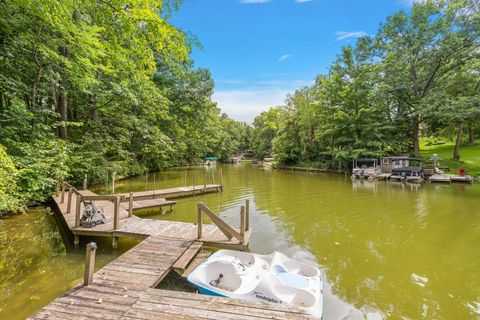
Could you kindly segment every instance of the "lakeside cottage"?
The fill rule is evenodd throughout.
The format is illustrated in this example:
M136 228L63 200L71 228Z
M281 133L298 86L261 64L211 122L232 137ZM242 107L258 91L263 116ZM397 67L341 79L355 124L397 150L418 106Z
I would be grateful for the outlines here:
M407 167L411 166L410 165L410 161L413 159L406 155L401 155L403 156L398 156L384 157L380 158L380 166L382 173L387 173L391 174L393 169L399 169Z

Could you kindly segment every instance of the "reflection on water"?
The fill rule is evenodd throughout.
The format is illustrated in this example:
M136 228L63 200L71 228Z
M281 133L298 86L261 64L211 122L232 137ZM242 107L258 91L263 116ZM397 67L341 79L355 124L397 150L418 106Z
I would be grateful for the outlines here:
M173 212L162 216L156 211L138 212L144 217L194 222L196 218L196 202L203 201L229 223L239 225L239 207L247 198L251 200L250 221L253 232L250 248L253 252L268 253L276 250L308 263L318 264L326 273L325 319L467 319L479 317L480 285L480 259L477 248L480 238L480 186L417 184L390 182L351 181L340 176L270 170L266 171L250 165L230 165L207 169L219 182L219 168L223 169L225 192L180 199ZM33 250L23 241L11 245L23 254L12 253L13 260L34 259L29 268L21 264L22 271L4 281L3 274L0 289L8 296L0 295L0 307L5 315L13 315L25 303L33 311L64 291L82 276L83 253L65 253L56 239L47 236L53 225L46 214L34 213L26 217L17 217L5 221L11 235L14 229L20 231L23 218L36 227L23 231L38 238L39 251ZM193 184L194 172L196 184L203 184L203 173L200 169L172 170L156 173L155 184L156 189ZM145 176L117 182L116 187L117 192L148 190L153 189L153 174L146 183ZM113 258L116 253L105 251L98 266ZM105 187L101 184L96 191L103 192ZM108 240L103 246L107 251L110 245ZM7 244L2 239L2 251ZM128 242L122 250L134 244ZM45 269L45 276L39 273Z
M36 311L77 284L82 282L84 267L84 251L70 252L66 250L53 218L45 208L33 208L25 215L14 216L0 222L0 319L23 319ZM87 238L82 240L82 248L88 240L95 240L99 245L96 267L98 269L132 246L137 242L121 241L119 251L111 251L111 242L100 239Z

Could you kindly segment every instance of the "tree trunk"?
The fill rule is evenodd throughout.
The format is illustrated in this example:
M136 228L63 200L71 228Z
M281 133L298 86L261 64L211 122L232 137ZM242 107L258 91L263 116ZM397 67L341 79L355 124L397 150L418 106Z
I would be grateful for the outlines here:
M31 90L30 105L31 109L35 109L37 105L37 98L38 84L40 80L43 70L40 66L37 70L35 77L32 84Z
M96 94L91 94L90 97L90 101L92 110L91 114L91 118L94 122L98 124L101 123L101 119L98 108L97 109L96 102Z
M463 127L463 123L459 123L461 124L459 125L457 135L455 147L454 146L453 160L457 161L460 159L459 150L462 140Z
M68 110L67 97L65 89L62 84L60 88L60 93L58 94L57 111L60 116L60 120L63 122L59 125L58 129L58 133L59 137L63 139L67 139L68 135L66 124L68 120Z
M470 145L474 145L475 143L475 129L472 124L472 126L470 126L469 131L469 143Z
M61 122L60 126L58 127L58 131L59 137L63 139L67 139L68 135L66 124L68 120L68 105L66 87L66 83L67 85L65 70L61 70L60 75L61 77L59 89L57 105L57 112L59 113ZM68 57L68 51L66 47L60 48L60 52L64 57Z
M419 117L417 116L415 116L413 120L412 126L413 132L413 148L414 156L416 157L420 157L419 137Z

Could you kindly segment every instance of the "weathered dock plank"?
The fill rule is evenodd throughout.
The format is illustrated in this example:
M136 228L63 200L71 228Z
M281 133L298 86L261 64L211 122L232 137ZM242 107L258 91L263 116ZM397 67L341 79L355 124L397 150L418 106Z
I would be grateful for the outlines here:
M95 273L93 279L93 285L89 286L78 285L48 305L37 314L33 315L31 319L37 319L49 315L44 312L53 312L56 316L60 314L69 314L69 318L77 319L77 315L107 319L120 319L140 297L139 293L157 285L167 274L178 259L192 245L191 241L153 237L149 237L130 250L120 256ZM135 255L140 252L146 253L151 260L144 259L143 255ZM134 292L132 296L129 291Z
M186 269L189 264L195 257L202 247L203 243L199 242L193 242L192 244L175 263L172 267L174 270L182 272Z
M163 319L167 315L180 315L188 318L203 319L229 319L233 320L274 319L314 319L297 308L280 304L276 304L260 301L247 301L194 294L190 293L155 289L148 289L142 294L134 305L128 310L123 319L127 317L138 319L152 319L152 318Z

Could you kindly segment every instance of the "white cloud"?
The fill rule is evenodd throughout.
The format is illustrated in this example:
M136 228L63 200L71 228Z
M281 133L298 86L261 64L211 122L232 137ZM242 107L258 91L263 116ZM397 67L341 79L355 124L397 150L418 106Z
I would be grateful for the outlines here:
M285 100L288 94L294 93L295 90L307 85L311 85L314 81L288 79L278 80L267 80L254 81L250 87L231 89L216 89L213 95L213 101L217 102L218 107L224 112L234 119L247 122L252 123L254 118L260 113L267 110L271 107L281 106L285 104Z
M291 54L287 54L280 56L278 59L279 62L283 62L293 57L293 55Z
M266 3L272 1L270 0L240 0L240 3L247 4L261 4Z
M310 2L313 0L295 0L296 3L303 3Z
M241 121L252 123L254 118L260 113L267 110L271 107L279 106L284 104L287 94L293 91L285 89L257 88L258 89L234 90L224 90L215 91L213 97L213 101L217 102L222 111L228 114L232 118Z
M359 31L349 32L339 31L341 32L335 32L336 39L338 40L342 40L350 38L358 38L366 36L368 36L368 34L367 33L363 31Z

